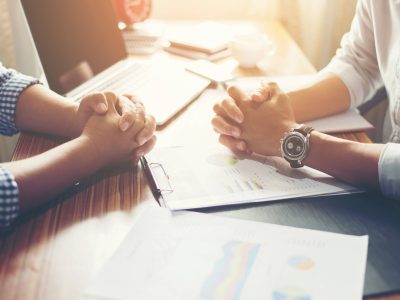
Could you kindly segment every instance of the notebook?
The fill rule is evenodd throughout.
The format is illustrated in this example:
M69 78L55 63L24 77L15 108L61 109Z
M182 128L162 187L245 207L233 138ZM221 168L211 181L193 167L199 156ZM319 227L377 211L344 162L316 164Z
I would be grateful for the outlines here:
M183 49L200 52L208 54L211 54L219 52L228 48L229 42L233 35L232 27L216 22L207 21L194 25L190 25L185 28L171 32L168 36L169 41L173 47L179 47Z
M112 90L118 93L130 93L138 96L145 105L147 111L156 118L158 125L162 125L196 97L209 85L210 81L185 71L183 66L172 60L158 58L145 62L129 58L119 28L111 0L73 0L63 1L41 0L34 1L28 0L21 0L22 7L48 84L51 89L76 101L86 94L92 91L99 91Z

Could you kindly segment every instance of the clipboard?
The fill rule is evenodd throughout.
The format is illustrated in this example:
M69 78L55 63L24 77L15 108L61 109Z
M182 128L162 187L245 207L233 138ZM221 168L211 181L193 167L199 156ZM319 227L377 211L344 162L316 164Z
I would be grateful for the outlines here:
M158 163L149 163L144 155L140 159L141 164L153 195L159 204L161 206L165 207L165 203L162 196L163 194L172 193L173 191L169 181L169 178L162 164Z
M254 156L250 159L242 160L236 157L228 150L221 146L214 146L209 148L181 147L168 147L156 149L141 159L141 163L153 194L159 204L172 210L180 210L248 203L272 201L311 196L360 192L360 190L337 180L328 175L306 167L301 170L294 170L281 158Z

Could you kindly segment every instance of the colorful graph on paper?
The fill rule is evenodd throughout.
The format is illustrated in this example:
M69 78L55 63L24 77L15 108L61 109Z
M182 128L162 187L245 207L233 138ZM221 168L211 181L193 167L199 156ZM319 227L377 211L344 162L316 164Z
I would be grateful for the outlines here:
M311 300L311 297L301 289L294 287L286 287L281 289L275 290L272 294L272 296L273 300Z
M217 260L210 275L207 278L201 290L201 297L207 299L239 299L242 290L250 273L257 255L260 248L259 244L250 243L238 241L230 241L223 245L223 253L221 258Z
M297 256L293 256L289 258L288 263L292 268L303 271L310 270L315 267L315 262L310 258L306 256L299 255Z

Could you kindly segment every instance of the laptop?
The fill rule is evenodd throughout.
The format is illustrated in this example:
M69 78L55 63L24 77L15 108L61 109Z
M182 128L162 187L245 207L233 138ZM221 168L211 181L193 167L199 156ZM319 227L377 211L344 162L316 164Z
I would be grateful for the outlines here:
M209 85L210 81L185 70L183 65L164 56L157 58L145 60L140 60L128 57L124 42L118 26L112 0L20 0L48 85L53 90L75 101L79 101L83 96L93 91L114 91L118 93L129 93L135 95L144 103L147 112L155 117L159 126L164 125L171 118L199 95Z

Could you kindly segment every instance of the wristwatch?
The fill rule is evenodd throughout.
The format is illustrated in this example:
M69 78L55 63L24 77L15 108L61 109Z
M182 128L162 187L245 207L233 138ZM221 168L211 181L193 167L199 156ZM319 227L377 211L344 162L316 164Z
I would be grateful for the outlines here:
M314 129L310 127L303 124L295 128L290 129L287 133L285 133L281 140L281 154L283 158L289 162L292 168L298 168L304 166L303 161L307 156L309 151L310 145L309 138L311 133Z

